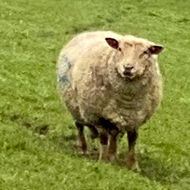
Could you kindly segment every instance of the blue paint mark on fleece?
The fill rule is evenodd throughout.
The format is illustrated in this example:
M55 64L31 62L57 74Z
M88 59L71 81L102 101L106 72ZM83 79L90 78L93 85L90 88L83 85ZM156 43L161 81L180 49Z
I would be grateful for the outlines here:
M70 61L67 57L66 58L64 54L61 59L60 64L58 70L58 81L59 83L63 83L65 84L70 82L70 80L68 78L68 70L70 69L71 65Z
M61 77L59 75L58 78L59 76L58 81L61 83L68 83L69 81L66 75Z

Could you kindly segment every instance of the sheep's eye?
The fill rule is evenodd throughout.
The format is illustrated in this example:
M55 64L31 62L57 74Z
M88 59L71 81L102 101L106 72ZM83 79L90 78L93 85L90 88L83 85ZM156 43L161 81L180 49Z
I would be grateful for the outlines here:
M142 58L148 58L149 56L149 52L150 51L146 50L142 52L140 56Z
M142 53L144 54L148 54L148 51L147 50Z

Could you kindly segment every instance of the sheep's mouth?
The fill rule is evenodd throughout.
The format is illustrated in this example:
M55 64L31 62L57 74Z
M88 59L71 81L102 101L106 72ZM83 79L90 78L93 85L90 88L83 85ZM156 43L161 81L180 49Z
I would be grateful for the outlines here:
M123 77L126 79L128 79L133 80L135 77L135 75L131 73L124 73Z
M141 72L143 73L125 73L125 75L121 76L124 80L132 82L133 81L141 80L146 74L147 70L148 69L145 69Z
M123 74L125 73L120 73L116 68L116 72L118 76L118 77L127 82L132 82L138 80L142 77L144 76L145 72L145 71L140 75L139 75L136 73L130 73L132 72L128 73Z
M129 80L132 81L133 80L137 77L136 73L135 73L124 71L121 75L120 73L121 77L125 80Z
M136 79L136 75L135 75L131 73L125 74L126 75L118 73L118 75L122 80L130 82L134 81Z
M117 72L119 77L126 82L134 82L141 79L144 75L145 72L144 71L142 75L133 74L123 75L118 72Z

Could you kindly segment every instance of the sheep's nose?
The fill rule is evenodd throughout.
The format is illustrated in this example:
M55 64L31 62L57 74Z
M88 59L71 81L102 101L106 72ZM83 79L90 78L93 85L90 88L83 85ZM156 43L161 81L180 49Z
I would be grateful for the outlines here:
M124 70L123 74L126 75L131 75L132 73L131 72L134 67L131 65L126 65L128 66L124 66Z

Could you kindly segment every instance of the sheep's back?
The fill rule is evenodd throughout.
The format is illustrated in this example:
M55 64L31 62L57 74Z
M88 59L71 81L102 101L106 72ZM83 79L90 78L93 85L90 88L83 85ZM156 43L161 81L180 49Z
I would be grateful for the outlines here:
M91 32L89 33L84 33L80 34L75 37L63 48L61 52L58 60L57 67L58 89L61 95L63 102L65 102L69 110L75 118L84 118L88 117L84 114L91 112L91 115L97 115L101 111L102 107L106 103L105 99L106 99L109 93L105 93L109 85L106 80L107 66L106 64L108 55L109 55L110 51L114 51L106 44L105 37L116 37L121 38L121 36L111 32Z

